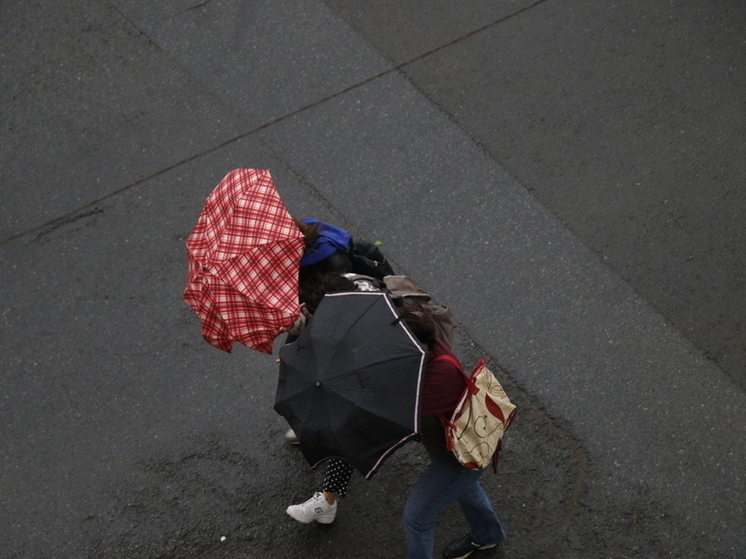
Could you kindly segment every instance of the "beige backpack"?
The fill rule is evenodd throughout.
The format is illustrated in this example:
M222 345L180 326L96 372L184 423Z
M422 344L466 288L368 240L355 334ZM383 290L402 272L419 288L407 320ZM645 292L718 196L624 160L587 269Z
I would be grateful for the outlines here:
M482 469L491 463L496 470L498 455L501 448L503 435L514 419L516 407L510 400L496 377L486 366L486 360L482 357L470 375L466 375L458 361L447 355L441 355L435 359L445 359L455 364L466 377L467 387L446 427L446 444L461 464L470 469Z

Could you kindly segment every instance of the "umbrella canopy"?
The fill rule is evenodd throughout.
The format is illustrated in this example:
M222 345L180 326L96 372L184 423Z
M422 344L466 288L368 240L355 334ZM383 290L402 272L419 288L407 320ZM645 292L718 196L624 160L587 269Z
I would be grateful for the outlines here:
M203 336L212 346L230 352L235 341L269 354L279 328L293 323L299 314L298 289L299 262L303 253L303 235L293 221L277 192L268 170L239 169L231 172L220 182L208 197L194 229L187 240L189 272L183 297L201 319Z
M367 478L371 477L386 457L418 431L419 423L419 393L424 368L425 352L405 324L401 322L389 296L381 292L351 292L325 295L306 329L297 341L280 348L280 374L275 409L285 417L298 436L302 452L312 467L331 456L347 459Z

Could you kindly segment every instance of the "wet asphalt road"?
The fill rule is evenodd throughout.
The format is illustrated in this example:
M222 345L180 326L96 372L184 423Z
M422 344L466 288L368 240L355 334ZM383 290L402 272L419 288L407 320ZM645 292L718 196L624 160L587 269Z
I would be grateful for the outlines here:
M329 221L382 245L397 271L408 274L450 308L460 323L457 351L467 365L488 355L520 410L506 440L499 473L482 478L509 535L501 549L473 557L742 557L745 546L746 366L744 264L746 73L746 17L739 1L630 2L610 4L576 0L423 2L74 0L65 3L0 1L0 134L0 314L0 558L355 558L404 557L401 506L426 457L415 444L399 451L370 483L357 476L333 526L300 526L283 513L287 504L308 498L320 479L281 438L286 426L272 408L276 379L274 357L239 348L227 355L201 340L197 319L180 298L186 272L184 243L210 190L231 168L269 168L290 211ZM455 506L438 519L437 549L466 529Z

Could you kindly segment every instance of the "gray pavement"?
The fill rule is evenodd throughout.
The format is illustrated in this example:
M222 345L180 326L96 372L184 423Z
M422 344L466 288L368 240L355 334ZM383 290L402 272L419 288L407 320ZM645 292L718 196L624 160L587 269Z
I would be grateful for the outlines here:
M356 478L333 526L299 526L283 513L287 504L308 497L320 479L281 438L285 425L272 409L276 378L275 358L240 348L226 355L203 342L196 317L180 299L186 272L184 243L210 190L231 168L269 168L291 212L325 219L382 245L392 262L451 308L460 323L457 351L468 365L488 355L521 411L507 438L500 473L482 478L509 533L502 549L473 557L742 557L746 546L746 344L743 332L746 124L746 16L740 1L599 3L576 0L430 2L74 0L66 3L0 1L1 132L0 163L0 310L2 318L0 389L0 557L350 558L405 557L400 514L407 490L426 460L416 444L399 451L370 483ZM437 549L465 529L458 510L451 506L437 523Z

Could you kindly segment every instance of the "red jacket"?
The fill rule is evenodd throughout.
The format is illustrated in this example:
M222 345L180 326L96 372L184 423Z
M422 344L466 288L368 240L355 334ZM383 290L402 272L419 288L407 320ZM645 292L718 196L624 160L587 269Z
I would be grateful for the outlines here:
M466 388L466 383L463 373L453 363L448 360L434 358L440 355L449 355L457 359L451 350L438 339L435 348L430 352L426 366L421 397L421 427L420 432L423 443L430 454L443 455L449 454L445 446L445 433L442 422L450 418Z

